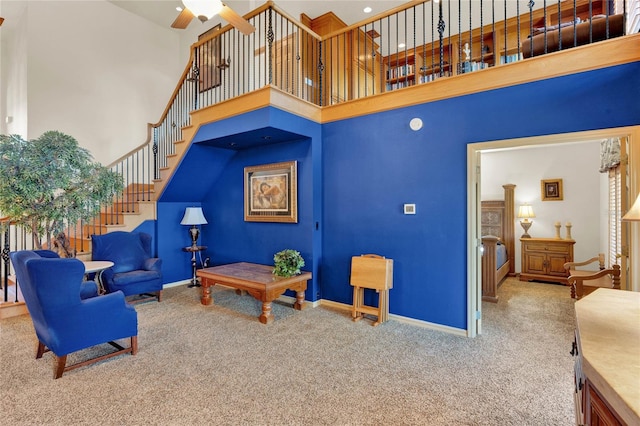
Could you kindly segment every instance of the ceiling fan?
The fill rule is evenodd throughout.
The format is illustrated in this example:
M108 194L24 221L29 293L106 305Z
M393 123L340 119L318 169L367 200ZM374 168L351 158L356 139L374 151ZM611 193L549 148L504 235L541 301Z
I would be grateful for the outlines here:
M171 25L172 28L183 29L187 27L194 17L197 17L200 21L204 22L218 14L224 19L244 34L248 35L254 32L255 28L244 18L229 7L223 4L221 0L181 0L185 7L183 9Z

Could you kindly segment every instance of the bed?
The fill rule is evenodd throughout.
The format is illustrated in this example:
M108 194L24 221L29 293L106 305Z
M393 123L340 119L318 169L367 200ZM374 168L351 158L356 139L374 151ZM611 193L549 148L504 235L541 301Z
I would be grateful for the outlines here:
M514 227L515 215L514 197L515 185L507 183L504 187L504 200L481 201L481 232L483 248L482 263L482 300L496 303L498 299L497 292L499 286L507 275L515 276L515 261L514 257L515 247Z

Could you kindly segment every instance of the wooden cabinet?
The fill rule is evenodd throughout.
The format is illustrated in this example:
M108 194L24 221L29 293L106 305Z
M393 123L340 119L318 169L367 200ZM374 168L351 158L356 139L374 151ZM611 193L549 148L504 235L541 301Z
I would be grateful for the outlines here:
M362 29L357 28L324 40L321 60L326 66L323 72L322 79L323 106L334 104L375 94L380 93L382 84L381 78L382 68L379 58L379 45L375 42L379 35L371 31L365 33ZM313 19L302 13L301 22L319 35L323 36L346 28L347 24L332 12L328 12L318 17ZM312 61L308 61L307 70L308 75L313 76L317 74L316 64Z
M593 426L623 426L624 424L620 421L615 413L601 396L590 381L586 379L586 401L585 406L587 410L586 413L585 424Z
M640 356L640 330L633 319L640 317L640 293L611 289L599 289L575 303L576 321L576 339L570 352L574 356L575 384L574 400L575 404L576 424L591 426L640 425Z
M575 242L574 240L535 238L521 238L521 269L520 280L523 281L535 280L556 282L568 285L567 279L568 273L564 268L564 264L573 261L573 249Z

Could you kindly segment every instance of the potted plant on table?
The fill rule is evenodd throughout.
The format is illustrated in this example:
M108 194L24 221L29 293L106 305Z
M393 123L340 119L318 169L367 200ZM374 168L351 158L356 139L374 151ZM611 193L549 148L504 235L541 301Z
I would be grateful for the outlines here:
M301 273L300 268L302 268L305 264L304 260L298 251L290 249L286 249L279 252L274 255L274 266L273 274L282 277L291 277Z

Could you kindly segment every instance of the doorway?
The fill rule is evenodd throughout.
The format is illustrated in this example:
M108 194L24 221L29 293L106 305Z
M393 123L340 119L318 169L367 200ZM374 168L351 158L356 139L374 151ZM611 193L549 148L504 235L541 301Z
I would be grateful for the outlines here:
M595 141L612 137L629 137L630 143L629 162L630 168L629 191L633 194L637 193L640 182L640 174L638 170L640 161L639 154L640 127L626 127L583 132L485 142L468 144L467 148L468 168L468 244L468 289L467 293L468 307L468 313L467 336L472 337L482 333L482 286L481 255L480 200L482 199L481 180L482 173L481 154L498 150L511 150L529 148L539 148L549 145L573 144L588 141ZM630 237L632 232L636 238L630 238L630 243L629 250L624 254L638 253L638 240L640 236L639 225L629 225L627 231ZM571 159L561 159L571 168ZM516 228L516 242L519 246L519 232ZM518 188L516 188L516 202L522 201L518 196ZM518 261L516 273L520 271ZM634 286L631 282L629 290Z

